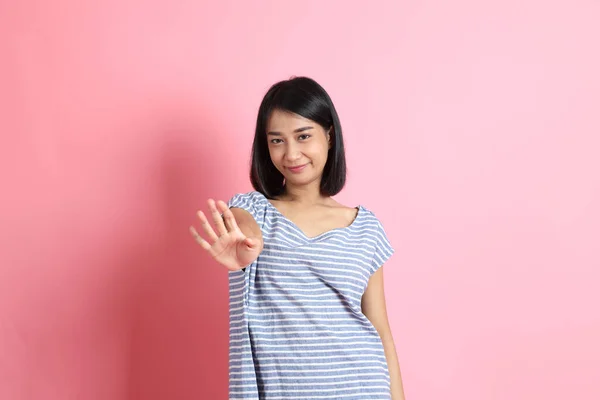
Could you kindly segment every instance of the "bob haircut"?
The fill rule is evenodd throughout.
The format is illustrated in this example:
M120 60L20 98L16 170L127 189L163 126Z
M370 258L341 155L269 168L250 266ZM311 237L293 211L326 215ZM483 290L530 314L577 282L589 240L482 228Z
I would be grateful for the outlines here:
M288 80L281 81L271 86L262 101L259 108L254 139L252 149L250 179L254 189L271 199L285 192L284 176L276 169L270 157L266 135L267 125L271 113L275 110L293 113L313 121L322 127L326 131L330 129L331 145L320 183L320 193L325 196L333 196L339 193L345 185L346 177L346 167L345 154L340 121L332 101L324 88L311 78L303 77L294 77Z

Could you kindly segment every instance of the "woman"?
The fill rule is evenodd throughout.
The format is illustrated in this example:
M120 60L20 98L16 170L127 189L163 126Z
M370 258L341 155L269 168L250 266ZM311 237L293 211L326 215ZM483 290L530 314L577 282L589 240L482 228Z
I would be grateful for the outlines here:
M325 90L311 78L299 77L274 84L266 94L259 109L252 152L251 181L255 191L235 194L228 202L207 200L215 230L201 210L198 214L207 241L191 226L190 231L197 241L215 260L229 269L230 317L229 399L381 399L404 400L400 371L385 307L382 265L394 252L381 223L371 211L362 206L346 207L331 198L342 190L347 176L341 126L334 105Z

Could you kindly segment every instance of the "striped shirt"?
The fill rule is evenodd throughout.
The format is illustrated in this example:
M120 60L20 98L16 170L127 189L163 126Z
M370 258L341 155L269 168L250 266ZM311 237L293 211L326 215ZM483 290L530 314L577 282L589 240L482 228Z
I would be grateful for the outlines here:
M264 246L258 258L243 270L229 271L229 399L259 400L308 399L332 400L337 399L390 400L390 379L383 347L379 334L361 310L361 299L370 277L394 252L381 223L372 212L360 205L352 225L331 230L314 237L308 237L292 221L288 219L259 191L235 194L228 202L229 207L238 207L247 211L254 217L262 231Z

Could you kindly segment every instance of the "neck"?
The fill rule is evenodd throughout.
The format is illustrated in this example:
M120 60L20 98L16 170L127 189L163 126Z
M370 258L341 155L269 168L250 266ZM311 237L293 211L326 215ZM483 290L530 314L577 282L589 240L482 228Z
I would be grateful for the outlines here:
M284 201L289 201L306 205L311 205L315 204L322 203L326 196L322 196L320 192L320 184L319 180L318 180L307 185L297 186L292 185L294 184L286 184L286 188L284 194L279 198Z

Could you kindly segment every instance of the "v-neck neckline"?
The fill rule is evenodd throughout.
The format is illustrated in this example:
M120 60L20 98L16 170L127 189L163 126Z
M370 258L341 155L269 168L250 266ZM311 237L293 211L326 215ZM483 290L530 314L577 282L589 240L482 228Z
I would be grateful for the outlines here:
M350 224L344 227L340 227L331 229L324 232L313 237L309 237L297 224L287 217L263 194L262 195L270 208L282 218L288 222L293 228L301 234L303 238L309 241L315 240L327 234L338 231L342 231L347 230L354 226L359 218L363 210L363 206L359 204L358 206L354 207L357 211L356 215Z

